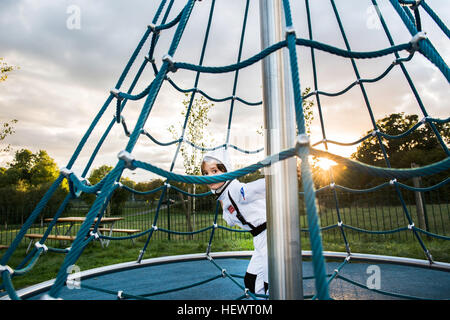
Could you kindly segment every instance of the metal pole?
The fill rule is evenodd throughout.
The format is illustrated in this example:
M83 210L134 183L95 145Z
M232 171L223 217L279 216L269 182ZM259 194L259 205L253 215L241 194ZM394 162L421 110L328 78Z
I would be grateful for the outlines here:
M266 169L266 184L267 196L266 200L267 214L267 234L269 277L269 298L276 300L286 300L303 299L300 237L299 226L298 195L296 158L291 158L271 165L268 173ZM283 49L266 57L262 62L264 116L265 128L265 146L266 154L270 155L295 145L296 137L295 115L288 54L287 50ZM260 13L261 45L263 49L283 39L285 27L281 0L260 0Z

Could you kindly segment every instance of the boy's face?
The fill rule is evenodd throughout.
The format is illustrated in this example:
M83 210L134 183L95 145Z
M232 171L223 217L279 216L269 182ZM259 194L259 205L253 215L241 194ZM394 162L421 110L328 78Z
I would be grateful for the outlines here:
M212 175L216 175L226 173L217 168L217 163L213 162L204 162L203 167L203 175L208 176ZM225 182L217 182L219 183L208 184L208 187L211 189L216 190L222 186Z

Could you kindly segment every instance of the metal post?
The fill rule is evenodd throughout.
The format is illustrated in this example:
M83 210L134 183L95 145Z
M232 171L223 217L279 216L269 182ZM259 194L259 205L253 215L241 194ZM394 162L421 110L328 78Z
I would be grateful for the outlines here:
M268 173L266 170L266 184L267 196L266 200L267 214L267 226L269 281L269 293L270 299L279 300L286 300L303 299L300 237L299 226L298 193L296 163L296 158L291 158L271 165ZM295 145L296 138L295 114L288 56L288 51L283 49L266 57L262 62L264 119L266 132L265 137L265 146L266 154L270 155ZM267 0L260 0L260 13L261 45L263 49L284 39L284 23L282 5L281 1Z

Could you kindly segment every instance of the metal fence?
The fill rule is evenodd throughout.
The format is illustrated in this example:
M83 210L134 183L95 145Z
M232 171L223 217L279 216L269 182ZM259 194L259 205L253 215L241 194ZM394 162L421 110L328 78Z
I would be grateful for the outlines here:
M431 233L450 236L450 215L449 194L440 190L419 193L420 202L417 193L407 190L401 191L406 205L404 208L393 190L381 190L368 194L355 194L336 189L336 195L332 189L317 193L318 210L322 228L322 237L325 242L344 243L342 230L338 227L339 222L364 231L356 231L350 228L342 228L349 243L353 241L412 241L414 236L408 231L393 232L389 231L408 226L409 222L405 212L405 208L416 226ZM216 203L212 196L200 198L181 197L172 190L161 205L156 221L157 201L128 201L121 210L119 216L123 218L114 225L114 229L134 229L142 231L149 230L155 223L159 230L153 233L152 238L175 241L209 241L211 230L191 235L178 234L184 232L191 232L212 226L214 222ZM12 242L26 219L35 207L0 207L0 246L7 246ZM49 224L46 219L53 217L57 208L46 207L27 233L44 234ZM215 230L214 241L221 241L251 239L250 233L244 232L231 232L220 228ZM85 216L90 207L78 200L74 200L62 215L64 217ZM75 224L69 229L69 224L58 224L58 234L65 234L75 236L81 224ZM307 221L302 199L300 195L300 219L303 239L307 239ZM47 245L54 246L68 245L57 240L47 239ZM220 207L216 224L226 226ZM383 234L374 234L370 231L387 231ZM166 233L164 229L171 230L178 233ZM431 236L423 235L424 239L431 239ZM31 239L24 238L23 242L28 243ZM123 234L113 234L113 236L123 236ZM141 237L147 238L148 234Z

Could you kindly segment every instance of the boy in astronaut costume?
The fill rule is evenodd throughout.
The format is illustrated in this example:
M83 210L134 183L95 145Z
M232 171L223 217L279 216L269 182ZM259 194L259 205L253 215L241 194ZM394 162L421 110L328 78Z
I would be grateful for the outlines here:
M268 292L268 271L266 229L266 202L265 179L263 178L250 183L242 183L235 179L223 182L208 184L211 190L222 205L223 213L223 217L229 226L237 225L242 228L249 231L253 236L254 252L248 266L244 279L245 286L251 293L264 294ZM218 149L205 154L201 167L202 175L215 175L233 171L232 165L226 150L222 149Z

